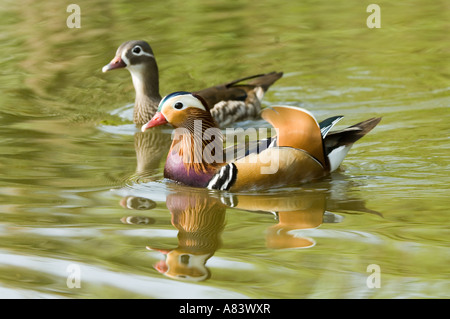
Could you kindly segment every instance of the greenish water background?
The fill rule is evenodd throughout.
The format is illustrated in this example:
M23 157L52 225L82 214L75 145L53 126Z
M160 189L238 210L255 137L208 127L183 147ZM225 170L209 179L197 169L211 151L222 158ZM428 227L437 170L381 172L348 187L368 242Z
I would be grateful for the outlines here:
M7 0L0 3L0 30L2 54L0 60L0 297L43 298L404 298L449 298L449 276L449 86L449 4L445 1L377 1L381 9L381 29L369 29L366 25L368 1L257 1L76 1L81 9L81 29L69 29L66 25L68 2L24 0L19 3ZM225 200L162 182L162 162L144 177L140 175L134 133L128 114L135 95L128 71L101 72L101 67L110 61L120 43L130 39L145 39L151 43L158 61L162 95L177 90L193 90L245 76L274 70L286 73L266 94L263 105L284 104L307 108L319 119L340 114L346 116L339 124L339 128L375 116L384 117L378 127L353 147L338 173L318 183L256 194L249 200L258 203L270 198L273 212L290 203L297 209L288 223L270 213L252 212L238 208L218 209L217 218L195 226L174 220L167 201L196 202L191 216L210 216L208 208ZM206 265L208 279L198 282L168 278L153 268L166 258L161 251L188 246L185 232L198 234L197 243L210 244ZM152 199L157 206L148 210L128 210L118 203L127 195ZM367 287L367 265L380 265L381 288ZM68 265L80 266L82 288L67 288ZM126 224L122 218L133 215L149 218L148 224ZM207 248L193 245L190 255ZM239 124L244 127L263 124L256 122Z

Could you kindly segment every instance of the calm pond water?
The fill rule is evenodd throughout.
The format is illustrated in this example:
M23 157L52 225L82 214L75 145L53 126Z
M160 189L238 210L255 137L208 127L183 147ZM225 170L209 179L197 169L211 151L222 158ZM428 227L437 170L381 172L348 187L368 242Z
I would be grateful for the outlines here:
M446 298L450 297L449 205L450 113L448 1L377 1L381 9L381 28L369 29L366 24L368 1L346 1L339 4L328 1L134 1L76 1L81 9L81 28L68 29L66 5L58 1L3 1L0 5L1 36L0 119L0 298ZM284 75L265 95L264 106L279 104L308 108L319 120L334 115L345 115L338 128L380 115L382 121L370 134L355 144L338 172L323 180L311 184L247 194L220 194L185 188L163 181L162 172L170 131L166 129L139 134L130 120L134 93L129 73L125 69L103 74L100 69L113 58L118 45L129 39L145 39L152 45L160 68L161 94L179 90L193 90L260 72L283 71ZM242 128L263 125L261 121L238 123Z

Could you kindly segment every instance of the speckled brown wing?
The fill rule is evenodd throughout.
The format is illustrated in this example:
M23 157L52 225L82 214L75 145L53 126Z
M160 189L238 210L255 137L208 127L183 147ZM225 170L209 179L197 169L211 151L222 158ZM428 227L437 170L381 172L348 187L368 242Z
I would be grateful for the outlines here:
M239 101L246 101L249 92L254 90L257 87L261 87L265 93L271 85L280 78L282 77L283 73L281 72L270 72L272 73L254 75L236 80L223 84L211 87L194 92L206 100L206 101L211 109L218 103L222 101L234 100ZM241 82L250 81L246 84Z
M272 84L282 76L282 73L273 72L268 74L256 75L240 79L224 84L208 88L195 93L202 97L209 105L211 114L220 127L224 128L236 122L247 120L259 119L261 111L261 102L265 93Z

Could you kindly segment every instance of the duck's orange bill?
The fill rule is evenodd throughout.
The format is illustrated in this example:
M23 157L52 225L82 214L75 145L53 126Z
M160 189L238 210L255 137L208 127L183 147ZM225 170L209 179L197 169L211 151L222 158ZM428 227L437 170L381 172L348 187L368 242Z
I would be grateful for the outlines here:
M124 68L127 67L127 66L120 56L116 56L110 63L106 65L102 68L102 72L104 73L111 70L120 68Z
M166 119L162 113L161 112L157 112L149 122L143 125L141 129L143 133L144 131L148 129L153 127L161 125L166 124L168 123Z

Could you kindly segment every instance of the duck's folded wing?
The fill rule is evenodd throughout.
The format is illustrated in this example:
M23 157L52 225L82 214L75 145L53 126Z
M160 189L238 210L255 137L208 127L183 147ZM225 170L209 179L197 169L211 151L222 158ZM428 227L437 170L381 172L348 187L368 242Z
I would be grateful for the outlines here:
M234 163L237 169L237 179L231 187L230 191L253 190L281 186L296 185L314 180L325 175L325 170L322 164L316 159L305 151L289 147L271 147L259 153L253 153L243 158L236 160Z

